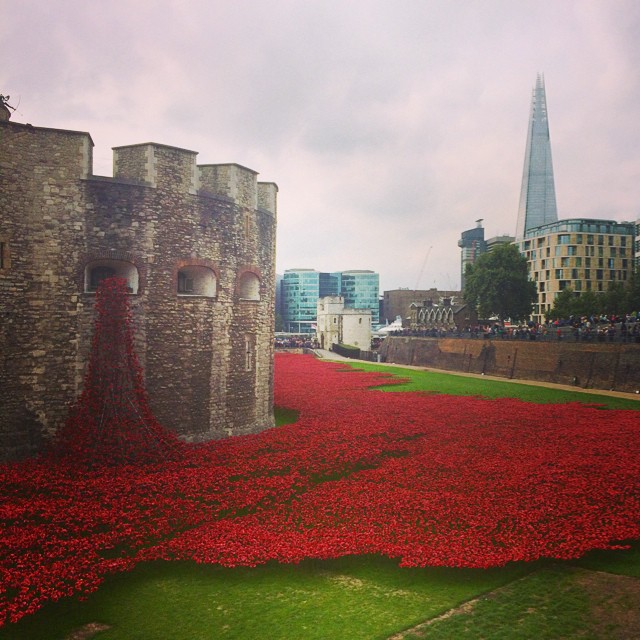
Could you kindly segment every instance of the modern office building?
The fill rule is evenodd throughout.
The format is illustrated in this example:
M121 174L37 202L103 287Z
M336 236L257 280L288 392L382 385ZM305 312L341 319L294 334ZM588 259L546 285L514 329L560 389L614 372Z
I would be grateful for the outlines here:
M506 235L495 236L485 240L484 235L484 229L482 226L483 219L477 219L475 228L462 232L458 245L461 249L461 290L464 290L465 278L465 272L467 265L474 265L479 256L484 253L491 252L498 244L512 243L515 241L515 237Z
M484 229L482 225L483 219L477 219L475 228L462 232L458 245L461 249L461 289L464 290L465 272L467 265L473 265L481 254L486 251L486 245L484 237Z
M356 309L370 309L372 322L379 323L379 275L373 271L363 270L356 270L340 272L319 272L313 269L291 269L285 271L282 283L282 316L285 333L312 333L316 331L318 299L327 296L343 296L345 307Z
M284 332L293 333L314 333L317 314L317 301L320 296L319 272L312 269L292 269L285 271L282 283L282 315Z
M566 219L528 230L518 244L519 250L527 260L531 279L535 281L538 289L538 300L534 308L533 319L542 323L545 318L545 312L551 309L556 296L564 289L569 288L578 293L585 291L604 292L614 282L627 282L634 268L634 253L635 223L593 219Z
M555 222L558 219L551 151L544 79L539 73L533 92L528 130L516 232L516 240L521 240L530 229Z
M513 244L515 241L515 237L508 235L499 235L488 239L485 241L486 245L486 249L487 253L491 253L496 246L503 244Z
M369 270L353 270L340 272L340 293L344 298L345 307L357 309L371 309L371 321L375 324L379 323L379 274Z

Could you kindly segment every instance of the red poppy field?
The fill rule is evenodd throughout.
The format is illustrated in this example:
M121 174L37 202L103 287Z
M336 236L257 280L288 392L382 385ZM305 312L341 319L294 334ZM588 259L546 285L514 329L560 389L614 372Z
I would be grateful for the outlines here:
M250 566L270 561L297 562L305 558L333 558L345 555L380 554L396 559L403 566L489 567L544 557L566 559L579 557L589 550L615 548L640 536L640 447L638 412L600 409L583 404L535 405L512 399L497 400L418 393L386 393L369 388L389 380L381 374L357 372L339 364L319 361L310 356L280 354L276 355L275 404L299 411L298 422L250 436L185 447L164 462L101 464L88 469L80 454L0 466L0 622L14 621L39 609L46 601L93 592L109 573L129 570L139 562L161 559Z

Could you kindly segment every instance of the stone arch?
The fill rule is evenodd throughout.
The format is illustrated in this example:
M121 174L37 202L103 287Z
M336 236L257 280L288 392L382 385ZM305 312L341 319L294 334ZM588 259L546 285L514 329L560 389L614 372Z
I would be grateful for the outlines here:
M216 269L210 261L202 260L184 260L177 263L175 269L175 280L176 291L178 296L195 296L217 298L219 277Z
M140 276L139 271L135 263L129 260L108 256L110 257L97 257L86 262L84 266L83 289L84 293L95 293L100 282L108 277L119 277L124 278L127 282L129 293L138 295L140 287Z
M247 268L239 272L237 289L238 295L241 300L251 300L256 301L260 300L260 291L261 279L259 273L254 269Z

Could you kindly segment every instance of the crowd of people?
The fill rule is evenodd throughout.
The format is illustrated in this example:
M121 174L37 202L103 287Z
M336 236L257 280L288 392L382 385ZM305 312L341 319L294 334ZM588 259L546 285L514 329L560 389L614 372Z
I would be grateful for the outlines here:
M389 335L398 336L452 338L534 340L555 340L613 342L631 342L640 343L640 319L634 315L620 316L602 316L576 317L539 323L529 322L515 325L492 322L463 328L456 326L413 329L408 328L393 332Z
M283 338L276 338L274 344L276 349L301 349L305 348L312 349L316 349L320 347L313 333L312 335L303 337L298 336L294 336Z
M573 317L540 323L531 322L516 324L503 324L499 322L489 322L466 327L446 326L423 328L406 328L388 333L392 336L446 338L528 340L557 340L584 342L631 342L640 344L640 316L630 314L625 316L606 315ZM275 341L275 349L319 349L319 344L314 334L306 336L277 337ZM382 339L374 337L372 341L372 350L376 350Z

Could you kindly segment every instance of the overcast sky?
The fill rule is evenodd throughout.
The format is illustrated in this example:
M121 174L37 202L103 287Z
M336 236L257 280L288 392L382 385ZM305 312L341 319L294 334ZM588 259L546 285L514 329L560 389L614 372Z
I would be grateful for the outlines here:
M279 185L277 270L306 267L326 271L370 268L380 273L381 291L403 287L457 289L460 284L459 234L484 218L485 237L515 233L531 94L539 71L545 78L559 218L597 217L622 221L640 218L640 2L634 0L343 0L0 0L0 93L11 96L15 122L90 132L94 142L94 174L112 175L112 147L151 141L198 151L200 164L235 162L260 172L259 179Z

